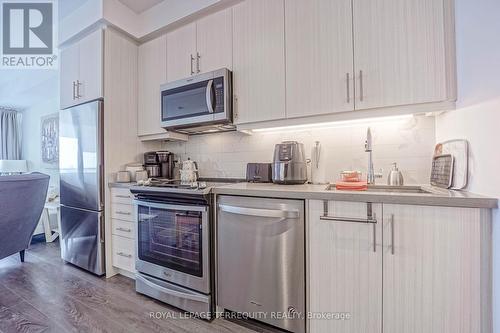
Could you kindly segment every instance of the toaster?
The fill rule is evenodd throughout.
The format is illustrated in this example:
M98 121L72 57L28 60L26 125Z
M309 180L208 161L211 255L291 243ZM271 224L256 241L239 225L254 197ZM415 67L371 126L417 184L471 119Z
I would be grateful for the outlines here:
M307 180L307 164L303 144L295 141L285 141L275 146L274 155L272 166L272 179L273 183L282 184L304 184Z
M268 183L272 182L272 163L247 163L246 181L249 182L264 183Z

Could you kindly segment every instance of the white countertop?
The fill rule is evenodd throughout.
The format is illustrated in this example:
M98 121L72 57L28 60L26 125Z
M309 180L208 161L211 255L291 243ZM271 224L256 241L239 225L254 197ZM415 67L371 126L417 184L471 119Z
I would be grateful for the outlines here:
M447 190L427 185L415 185L431 193L412 193L368 191L351 191L327 190L328 185L314 185L310 184L298 185L281 185L265 183L239 183L223 186L216 186L213 190L214 193L220 195L233 195L265 197L299 199L333 200L342 201L350 201L382 203L436 206L462 207L473 208L497 208L498 204L497 199L474 194L466 191Z
M416 205L435 206L461 207L470 208L498 208L498 199L487 197L464 191L460 191L443 189L427 185L411 185L417 186L431 193L407 193L383 191L351 191L327 190L328 184L318 185L309 184L297 185L281 185L269 183L249 183L243 182L228 185L216 186L211 191L218 195L231 195L296 199L330 200L345 201ZM138 184L134 183L109 183L109 187L129 188Z

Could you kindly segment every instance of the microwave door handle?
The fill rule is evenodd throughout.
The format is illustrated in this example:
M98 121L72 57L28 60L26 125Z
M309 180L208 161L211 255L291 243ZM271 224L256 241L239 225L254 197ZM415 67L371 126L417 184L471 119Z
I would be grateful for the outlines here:
M208 109L209 113L214 113L212 97L213 81L214 80L209 80L207 85L206 92L206 102Z

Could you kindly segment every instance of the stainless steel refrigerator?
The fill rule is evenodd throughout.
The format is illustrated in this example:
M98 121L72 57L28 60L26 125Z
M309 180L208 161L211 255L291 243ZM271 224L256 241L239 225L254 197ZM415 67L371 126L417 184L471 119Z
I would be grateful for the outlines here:
M59 130L60 154L59 162L60 176L61 228L60 232L61 256L66 261L98 275L105 275L104 222L103 136L103 101L94 101L60 111Z

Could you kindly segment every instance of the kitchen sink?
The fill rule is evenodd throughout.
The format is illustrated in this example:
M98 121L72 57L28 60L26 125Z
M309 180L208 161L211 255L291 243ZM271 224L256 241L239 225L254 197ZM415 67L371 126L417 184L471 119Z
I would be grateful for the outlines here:
M405 193L426 194L430 194L431 192L423 189L422 187L418 186L398 186L378 185L369 185L367 190L365 191L367 192L371 192L394 193ZM333 184L329 184L326 189L327 190L335 190L335 185Z

